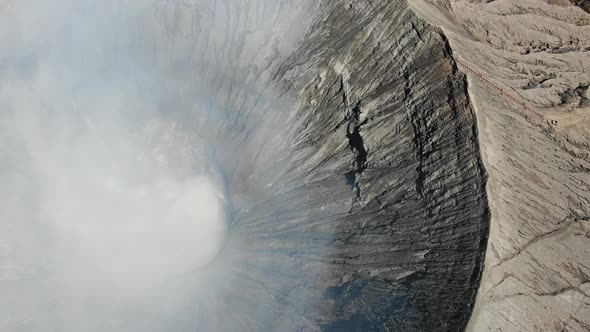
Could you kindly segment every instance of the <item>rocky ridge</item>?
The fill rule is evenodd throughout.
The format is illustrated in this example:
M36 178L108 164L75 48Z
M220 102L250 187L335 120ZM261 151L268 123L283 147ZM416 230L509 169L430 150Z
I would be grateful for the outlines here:
M455 55L476 71L543 114L543 120L530 117L521 107L469 74L469 95L476 109L483 159L490 176L487 188L492 216L485 268L476 306L469 327L472 331L586 331L590 328L589 311L590 240L588 236L590 199L589 164L590 131L588 94L590 55L589 51L590 15L566 3L535 1L498 1L487 3L473 3L465 1L410 1L414 10L433 24L440 26L447 33Z

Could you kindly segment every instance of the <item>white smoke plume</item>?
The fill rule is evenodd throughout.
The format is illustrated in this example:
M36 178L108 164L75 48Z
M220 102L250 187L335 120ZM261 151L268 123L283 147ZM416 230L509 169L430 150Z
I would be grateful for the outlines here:
M166 316L158 302L181 303L180 299L149 299L155 289L181 275L208 265L220 251L225 241L231 201L219 170L211 161L211 133L201 132L202 122L191 132L178 124L179 118L199 119L190 112L217 117L209 106L207 78L198 76L196 68L213 69L226 78L227 86L239 79L223 67L234 60L223 50L233 47L230 35L243 28L238 24L250 25L253 32L242 38L246 44L239 58L246 63L261 61L257 54L274 27L267 22L280 22L287 31L287 21L297 21L296 15L280 19L273 1L230 1L223 4L234 11L223 10L221 2L207 1L200 8L196 1L100 1L78 0L35 1L3 1L0 7L0 331L175 331L175 325L157 321L150 313ZM303 27L294 32L286 31L268 50L272 52L292 47L303 31ZM233 16L258 17L241 23ZM240 15L240 10L260 12L256 15ZM207 48L199 46L204 38L209 43ZM202 28L213 24L205 36Z

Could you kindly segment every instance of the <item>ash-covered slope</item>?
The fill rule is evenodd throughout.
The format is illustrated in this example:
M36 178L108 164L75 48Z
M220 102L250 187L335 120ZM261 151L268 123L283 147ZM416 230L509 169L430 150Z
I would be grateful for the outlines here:
M8 235L1 240L14 250L0 264L17 266L16 273L4 277L0 285L4 295L0 302L2 326L9 330L122 331L459 331L466 327L479 283L488 230L486 175L480 156L475 117L467 92L466 78L458 69L445 34L422 21L401 1L227 1L157 1L129 7L129 2L114 2L108 6L77 1L78 19L57 24L53 20L66 6L51 9L47 25L55 30L32 31L26 41L3 34L5 59L13 59L1 74L32 89L34 97L48 93L36 80L39 71L56 75L65 100L82 99L78 105L98 105L108 110L111 93L126 95L119 112L132 114L132 128L148 141L144 163L165 164L166 174L179 181L198 174L213 179L225 208L227 229L220 252L206 265L176 273L126 273L126 284L106 273L91 260L72 259L70 247L42 250L53 241L15 243L13 239L26 236L28 229L15 217L2 224ZM26 106L32 116L49 103L61 106L56 114L67 118L70 111L58 98L29 103L6 103L14 108ZM122 259L107 246L89 250L102 261ZM22 51L38 66L29 72L16 58ZM12 9L21 15L36 7L26 0ZM146 248L175 246L174 241L161 244L159 240L135 245ZM52 221L25 214L54 233ZM19 136L10 117L2 126ZM15 19L4 25L27 26L15 20L21 16L9 11ZM26 188L33 185L23 180L12 185ZM84 225L91 230L103 228L101 223ZM14 205L14 216L22 216L20 205ZM78 120L66 122L68 126L84 126ZM106 29L108 33L92 36L94 30ZM97 24L109 16L111 25ZM51 36L48 42L27 44ZM6 157L8 165L22 163ZM127 158L107 153L104 158ZM21 296L23 289L37 296ZM139 108L127 99L142 101ZM55 134L49 121L47 135ZM35 235L43 239L47 236L40 230ZM100 129L92 135L112 133ZM83 178L96 176L88 170Z
M590 105L588 101L588 88L590 81L590 15L567 1L513 1L509 0L480 3L473 1L416 1L411 1L414 10L446 30L457 59L471 67L469 93L476 110L483 159L489 174L488 191L491 214L490 236L486 259L486 266L469 330L476 331L586 331L590 329L590 241L589 235L590 215Z

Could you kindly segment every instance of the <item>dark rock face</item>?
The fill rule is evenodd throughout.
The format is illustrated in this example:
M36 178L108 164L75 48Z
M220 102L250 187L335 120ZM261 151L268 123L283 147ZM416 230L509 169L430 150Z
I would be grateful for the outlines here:
M197 132L207 144L209 167L219 173L231 213L224 248L210 265L156 285L123 310L107 309L101 326L86 326L86 330L207 331L458 331L465 329L479 283L487 237L489 216L485 191L486 174L481 162L474 114L467 95L465 76L458 71L445 36L416 17L402 1L381 1L368 6L362 1L324 1L317 7L307 1L298 14L316 13L309 29L297 45L279 45L281 22L272 21L274 34L253 50L269 56L243 60L247 36L241 14L264 6L264 1L251 0L244 9L227 6L228 28L221 33L226 44L215 42L214 32L203 32L184 14L182 5L175 4L158 12L171 40L156 43L154 58L144 62L162 64L166 98L159 100L165 118L179 122L178 130ZM160 47L194 37L194 45L171 51ZM215 27L215 4L200 19ZM282 1L275 11L292 10Z
M322 269L322 283L311 287L322 290L319 323L325 331L348 330L462 330L466 324L478 284L486 242L488 217L485 192L485 172L480 161L474 117L467 96L464 76L458 73L445 37L415 18L402 4L383 3L372 12L358 13L352 8L334 3L322 7L321 15L298 49L285 63L279 72L292 91L301 91L303 105L299 108L297 118L301 124L292 149L303 153L292 153L297 168L290 173L305 177L307 183L321 183L322 190L343 191L338 182L354 173L353 194L331 195L330 202L352 202L348 211L337 210L322 223L331 231L313 230L313 237L328 238L333 235L331 252ZM305 255L294 255L290 260L307 264ZM317 189L309 186L307 195L316 196ZM305 233L311 230L302 224L297 231Z
M584 10L585 11L590 13L590 1L586 0L570 0L574 5L578 6Z

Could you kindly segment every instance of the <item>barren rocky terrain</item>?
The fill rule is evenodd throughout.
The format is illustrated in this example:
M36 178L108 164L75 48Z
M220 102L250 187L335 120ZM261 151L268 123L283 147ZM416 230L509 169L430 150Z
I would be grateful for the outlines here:
M587 331L590 326L590 237L590 18L585 1L349 0L328 1L254 0L108 0L103 2L63 0L47 5L34 0L0 1L0 108L0 152L0 198L5 204L0 221L0 331L464 331Z
M515 97L543 115L543 119L535 116L472 74L468 74L469 96L476 110L482 155L489 177L487 189L492 215L484 274L469 327L471 331L584 331L590 330L590 107L588 88L590 81L590 15L581 9L565 1L497 1L486 3L463 1L417 1L409 1L415 11L447 33L456 57Z

